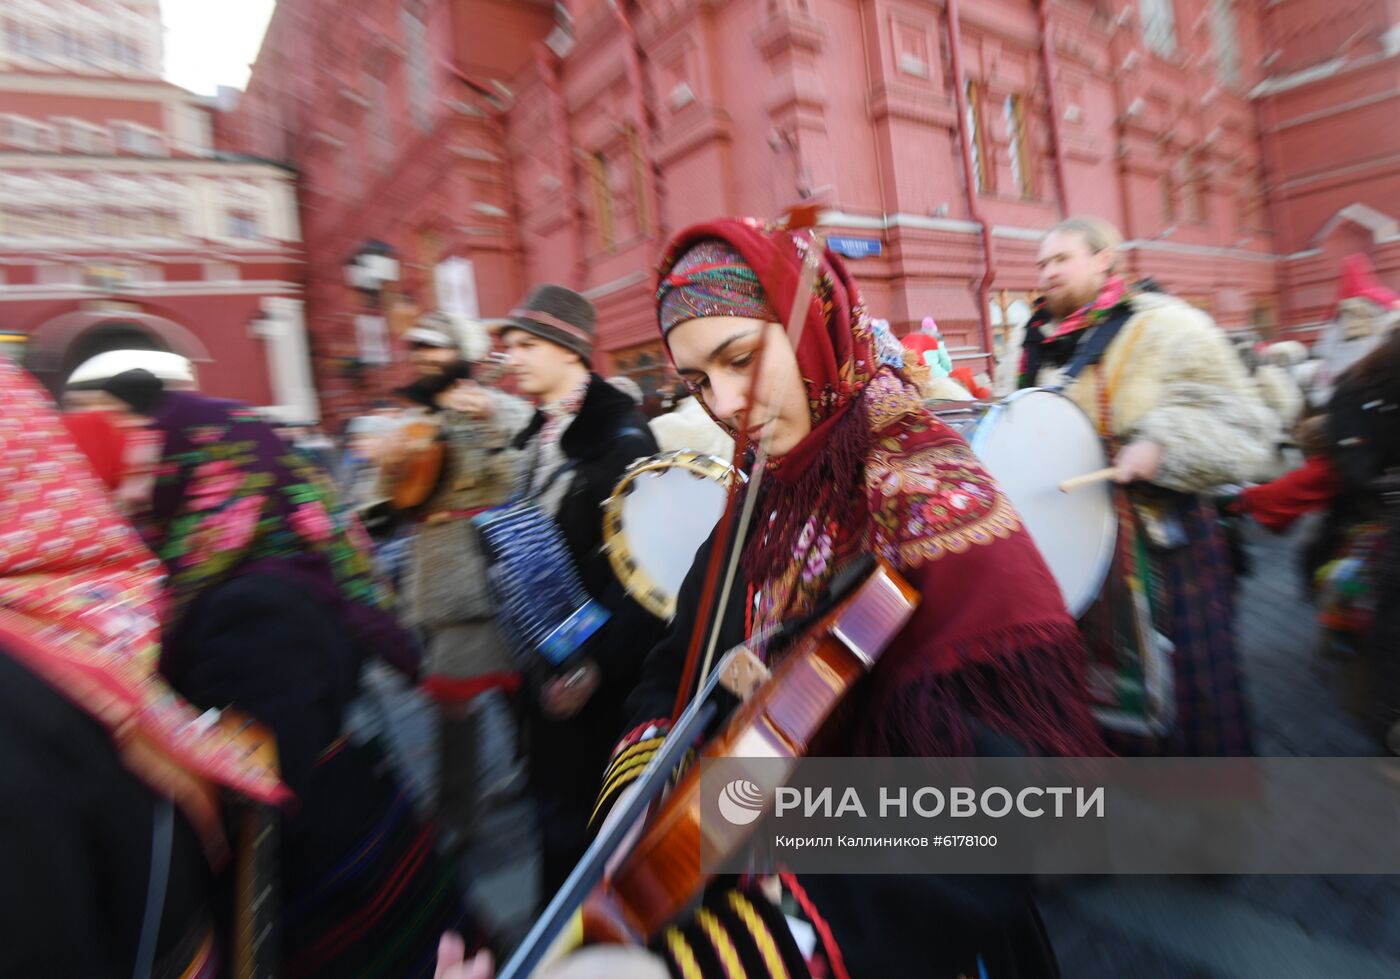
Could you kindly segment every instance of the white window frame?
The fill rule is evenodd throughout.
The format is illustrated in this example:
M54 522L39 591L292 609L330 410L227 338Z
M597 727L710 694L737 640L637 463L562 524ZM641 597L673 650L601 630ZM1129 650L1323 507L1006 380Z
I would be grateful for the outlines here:
M410 115L418 129L425 130L430 128L435 115L436 94L434 88L433 64L431 39L426 22L421 15L408 8L401 10L400 21L406 55L404 61L407 74L407 98Z
M122 120L111 122L109 128L113 136L114 149L143 157L160 157L165 155L163 134L157 130L131 121ZM132 140L132 145L123 145L124 138Z
M72 151L80 155L110 155L113 150L113 140L111 131L108 127L83 119L72 117L54 117L52 121L59 127L62 134L60 138L63 149ZM72 130L85 132L89 148L75 148L71 144L65 127Z
M1239 26L1234 0L1210 0L1209 14L1213 44L1216 55L1217 69L1220 80L1230 87L1238 86L1241 82L1243 65L1239 41Z
M1142 35L1145 45L1162 57L1172 57L1178 52L1177 22L1175 4L1175 0L1138 0Z

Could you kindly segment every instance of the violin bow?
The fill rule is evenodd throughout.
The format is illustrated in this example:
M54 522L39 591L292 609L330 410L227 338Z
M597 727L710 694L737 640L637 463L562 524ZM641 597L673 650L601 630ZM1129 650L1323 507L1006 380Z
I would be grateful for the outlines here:
M739 558L756 506L773 434L770 428L758 442L753 468L741 508L735 508L742 480L734 479L715 540L728 546L727 563L724 545L713 548L709 557L699 607L710 610L710 621L698 620L692 634L669 733L636 782L639 788L621 811L620 818L610 819L499 975L503 979L523 979L535 969L592 888L603 878L608 857L618 850L637 819L658 801L677 765L716 714L717 707L709 701L721 674L711 669L723 617L737 572ZM827 236L817 228L822 205L809 200L787 211L786 231L812 230L785 330L795 350L800 343ZM767 343L758 348L747 403L754 405ZM701 648L706 650L695 697L686 696L696 680ZM736 459L742 458L751 442L741 433L736 446ZM748 641L763 641L783 628L776 624ZM730 537L737 509L741 509L736 533ZM722 563L725 571L722 586L719 579Z
M749 481L743 490L743 504L734 533L735 503L741 490L738 479L733 481L729 498L715 537L718 545L711 550L698 607L709 612L707 638L705 619L698 620L692 636L671 717L673 724L680 716L690 698L688 693L695 685L702 646L704 650L703 666L699 670L699 682L703 684L711 669L724 616L732 591L741 554L759 497L774 430L770 427L759 440ZM811 230L810 246L805 253L786 328L787 336L795 351L800 343L825 245L826 234L820 230L819 221L823 205L815 201L805 201L788 210L783 227L788 232ZM759 346L749 390L748 405L754 406L767 343ZM735 455L736 460L742 457L750 442L741 432ZM722 585L719 579L721 561L726 557L726 547L728 552Z
M558 891L497 975L497 979L528 979L554 949L554 943L570 924L591 891L605 876L608 861L622 846L635 823L662 797L671 777L695 742L717 716L718 707L709 699L721 682L722 668L737 651L731 651L721 663L721 670L712 672L678 718L658 749L634 783L638 788L629 798L619 803L618 818L609 819ZM579 945L579 935L570 935L566 947ZM782 629L776 624L763 633L764 637Z

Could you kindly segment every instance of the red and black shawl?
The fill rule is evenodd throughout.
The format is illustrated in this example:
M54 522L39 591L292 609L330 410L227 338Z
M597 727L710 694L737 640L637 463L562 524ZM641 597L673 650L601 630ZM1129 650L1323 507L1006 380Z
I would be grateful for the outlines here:
M770 463L766 495L745 548L743 566L759 600L753 630L809 610L835 569L858 553L874 552L887 560L920 591L923 601L913 620L885 653L871 678L867 704L853 734L852 750L870 754L971 755L979 729L1011 737L1033 751L1059 755L1098 754L1103 748L1087 706L1081 638L1052 576L1013 507L961 437L930 413L909 381L876 358L871 323L857 286L838 256L824 253L797 353L814 429L792 452ZM673 271L688 250L717 239L736 251L759 278L776 318L787 323L809 239L739 219L721 219L690 227L673 238L659 269L663 288L676 286Z

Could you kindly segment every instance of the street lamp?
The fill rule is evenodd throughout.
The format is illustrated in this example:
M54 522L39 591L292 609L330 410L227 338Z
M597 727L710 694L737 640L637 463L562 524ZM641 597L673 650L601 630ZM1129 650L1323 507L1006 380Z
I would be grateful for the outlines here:
M372 239L365 242L360 249L345 266L346 281L353 288L372 295L377 299L385 285L399 280L399 263L391 246L381 241Z
M357 352L344 366L346 375L359 379L365 366L381 366L392 362L384 313L383 292L389 284L398 282L400 267L393 248L385 242L371 239L364 242L356 253L344 266L346 283L362 295L362 307L354 317Z

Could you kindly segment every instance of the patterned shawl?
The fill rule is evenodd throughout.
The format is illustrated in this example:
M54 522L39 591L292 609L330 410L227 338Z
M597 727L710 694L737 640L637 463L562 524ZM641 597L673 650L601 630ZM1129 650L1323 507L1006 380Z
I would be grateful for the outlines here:
M824 253L797 354L814 430L791 453L770 463L767 491L742 558L759 603L754 630L809 610L835 569L860 553L874 552L888 561L920 591L924 600L909 627L884 655L872 679L875 709L866 712L860 747L871 752L970 753L974 726L966 721L966 692L974 689L980 721L1039 749L1060 754L1092 753L1100 747L1085 700L1081 642L1054 580L1012 506L960 437L930 413L903 374L878 359L872 327L858 289L839 257ZM668 309L667 292L687 287L686 255L698 245L719 238L756 273L777 320L787 322L804 255L811 246L807 238L742 220L722 219L687 228L674 239L661 262L659 300Z
M255 800L276 805L291 796L273 771L254 763L220 728L207 728L198 721L199 712L176 695L157 674L161 565L122 519L38 386L21 370L0 357L0 583L0 641L10 654L108 729L125 765L155 790L176 800L200 832L211 858L226 854L216 787L222 786Z
M332 606L367 649L411 676L417 672L417 645L391 614L392 595L372 565L370 541L356 518L338 506L328 478L294 450L248 406L188 393L170 393L160 403L152 425L166 436L146 529L150 543L169 570L170 626L175 628L191 602L208 589L245 574L264 573L287 577Z

